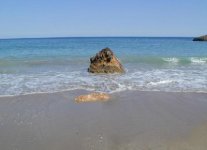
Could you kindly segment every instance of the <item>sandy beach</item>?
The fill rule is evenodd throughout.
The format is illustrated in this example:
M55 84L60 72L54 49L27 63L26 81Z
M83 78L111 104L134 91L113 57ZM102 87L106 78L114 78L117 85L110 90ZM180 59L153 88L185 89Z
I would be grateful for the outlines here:
M156 1L136 0L129 1L107 0L102 1L92 0L62 0L58 1L44 0L2 0L0 4L0 130L0 150L207 150L207 20L207 0L200 1L192 0L185 1L175 0L160 0Z
M110 100L106 102L83 103L79 104L74 101L75 97L81 94L89 93L88 91L78 90L73 91L45 94L39 94L11 97L0 97L0 146L2 150L69 150L128 150L167 150L165 149L174 150L205 150L207 147L207 94L203 93L185 93L153 92L128 91L112 94Z

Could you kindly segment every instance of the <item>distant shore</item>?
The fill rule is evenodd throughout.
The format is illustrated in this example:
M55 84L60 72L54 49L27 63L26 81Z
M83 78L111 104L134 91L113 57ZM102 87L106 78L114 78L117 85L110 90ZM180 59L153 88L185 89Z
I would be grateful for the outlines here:
M10 97L0 97L0 145L1 149L8 150L12 149L31 150L42 149L47 150L86 149L106 150L127 149L151 149L155 150L166 149L174 149L178 150L185 149L195 149L204 150L207 146L207 97L207 93L186 93L152 92L129 91L112 94L111 99L107 102L101 102L78 104L74 101L75 97L79 95L89 93L88 91L80 90L74 90L74 91L51 93L36 94Z

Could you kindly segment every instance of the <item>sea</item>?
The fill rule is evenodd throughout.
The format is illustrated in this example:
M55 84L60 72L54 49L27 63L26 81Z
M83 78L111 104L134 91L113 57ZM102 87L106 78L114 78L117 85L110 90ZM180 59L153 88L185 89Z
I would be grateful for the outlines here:
M0 39L0 96L11 96L38 93L49 93L79 89L101 92L111 93L129 90L148 91L179 92L207 92L207 42L193 42L191 37L116 37L67 37L65 38L36 38L14 39ZM115 53L127 72L123 74L93 74L86 72L90 64L90 58L102 49L108 47Z

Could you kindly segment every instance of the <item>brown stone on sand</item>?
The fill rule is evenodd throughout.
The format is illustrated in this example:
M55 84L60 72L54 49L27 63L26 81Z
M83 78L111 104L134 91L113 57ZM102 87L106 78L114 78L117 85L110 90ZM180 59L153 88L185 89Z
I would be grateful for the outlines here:
M123 67L117 58L114 54L111 49L107 48L104 48L106 49L102 49L98 54L97 52L96 56L90 58L90 65L88 69L88 72L95 73L123 73L125 72Z
M75 98L75 100L77 103L88 102L104 101L107 101L110 97L108 94L104 93L92 93L85 95L81 95Z

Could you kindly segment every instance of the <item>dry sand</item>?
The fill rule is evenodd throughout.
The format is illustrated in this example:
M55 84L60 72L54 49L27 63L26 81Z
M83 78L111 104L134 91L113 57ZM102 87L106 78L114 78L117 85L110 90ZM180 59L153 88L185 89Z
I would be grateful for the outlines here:
M87 91L75 90L75 91L55 93L51 94L37 94L13 97L4 97L0 98L0 149L3 150L207 150L207 94L201 93L177 93L128 91L110 95L111 99L106 102L84 103L79 104L74 101L75 97L82 94L87 94Z

